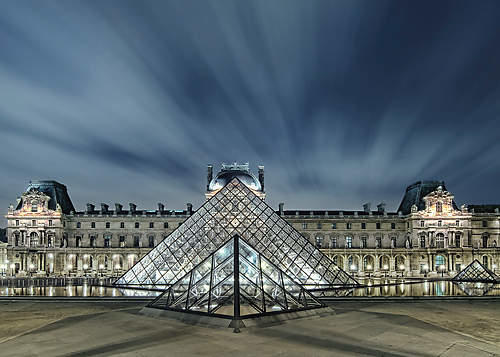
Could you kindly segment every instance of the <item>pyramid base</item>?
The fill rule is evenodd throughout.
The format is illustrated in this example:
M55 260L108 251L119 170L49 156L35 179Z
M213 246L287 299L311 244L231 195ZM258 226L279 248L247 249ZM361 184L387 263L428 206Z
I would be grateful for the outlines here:
M313 309L297 311L272 314L238 320L234 320L230 318L226 318L169 310L158 309L156 308L145 307L139 311L141 314L155 318L162 318L173 319L184 323L209 327L224 328L233 328L235 332L239 332L240 328L261 327L285 323L290 320L310 318L316 318L335 314L335 310L330 307L324 307Z

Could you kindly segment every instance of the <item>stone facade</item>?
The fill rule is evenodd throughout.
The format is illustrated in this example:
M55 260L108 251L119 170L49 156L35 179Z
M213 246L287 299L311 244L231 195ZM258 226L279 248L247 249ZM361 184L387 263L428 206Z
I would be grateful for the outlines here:
M439 182L419 182L409 187L398 212L387 212L383 203L373 212L367 203L361 211L286 211L281 203L277 212L306 237L316 244L341 267L359 277L372 276L418 276L453 275L476 258L497 273L500 262L499 234L500 230L500 205L473 205L456 207L453 195ZM118 203L112 211L105 203L97 210L89 203L85 211L75 212L64 185L52 181L32 182L15 207L11 206L6 217L8 221L7 275L24 276L28 275L57 276L65 275L118 276L130 268L154 246L174 230L194 212L190 203L185 210L167 210L161 203L156 210L139 210L131 203L127 211ZM211 187L222 172L233 171L247 186L259 189L264 198L263 167L259 167L259 179L250 174L247 166L227 166L213 179L209 166L206 197L212 197ZM418 194L414 196L415 186Z

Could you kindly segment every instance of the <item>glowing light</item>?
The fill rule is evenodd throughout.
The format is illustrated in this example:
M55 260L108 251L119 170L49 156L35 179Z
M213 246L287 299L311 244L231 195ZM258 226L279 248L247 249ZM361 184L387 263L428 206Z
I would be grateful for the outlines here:
M88 269L88 264L84 264L83 267L83 269L86 269L84 270Z
M353 264L350 266L351 270L356 270L356 266L357 265Z
M68 264L67 267L68 270L70 270L74 267L73 266L72 264Z
M36 267L32 264L29 264L29 269L32 270Z
M53 258L53 254L51 253L49 253L48 256L48 258L52 259Z
M99 264L99 269L104 269L104 265L103 264Z
M16 268L15 267L15 264L11 264L10 267L12 269Z
M366 269L369 270L373 269L372 268L372 266L371 265L367 265Z
M388 270L389 268L387 264L384 264L383 267L384 270Z
M428 270L429 268L428 264L426 264L423 266L424 270Z
M400 270L404 270L405 268L406 267L402 264L399 266Z
M115 269L119 269L122 267L118 264L116 264L115 267Z

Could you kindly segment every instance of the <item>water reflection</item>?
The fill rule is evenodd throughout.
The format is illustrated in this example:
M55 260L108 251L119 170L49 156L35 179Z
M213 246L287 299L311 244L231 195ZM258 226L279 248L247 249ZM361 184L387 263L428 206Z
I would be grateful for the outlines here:
M38 296L61 297L153 297L158 296L161 292L153 291L118 288L103 286L84 285L79 286L73 285L69 285L62 287L47 286L43 287L36 287L32 286L19 288L15 287L0 287L0 296Z

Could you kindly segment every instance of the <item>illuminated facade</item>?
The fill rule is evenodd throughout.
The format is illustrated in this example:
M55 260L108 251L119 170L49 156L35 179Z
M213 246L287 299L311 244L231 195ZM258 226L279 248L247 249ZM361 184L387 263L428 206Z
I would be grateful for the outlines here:
M457 207L453 196L441 181L421 181L408 187L397 211L388 212L382 203L373 211L367 203L360 211L334 210L285 210L282 203L275 212L337 264L340 268L357 277L373 276L418 276L453 275L476 259L496 273L500 262L499 234L500 230L500 205L472 205ZM196 212L188 202L185 210L170 210L160 203L155 210L139 210L132 202L127 210L119 203L111 210L107 204L101 204L99 209L89 203L84 211L75 211L65 186L54 181L31 182L16 204L10 206L6 217L8 221L7 275L88 275L121 276ZM214 176L212 166L208 166L206 198L210 199L232 178L236 177L261 199L265 199L263 166L259 168L257 177L252 174L247 165L223 165L223 168Z

